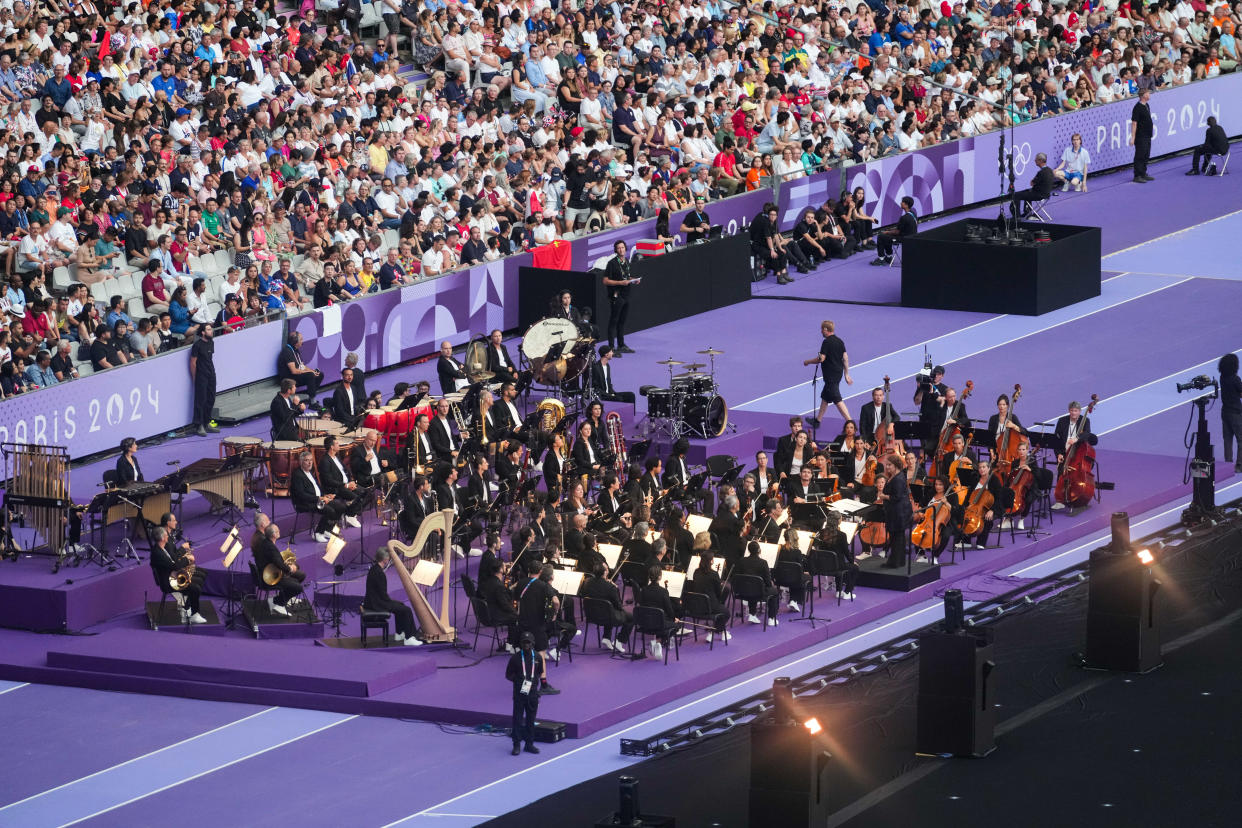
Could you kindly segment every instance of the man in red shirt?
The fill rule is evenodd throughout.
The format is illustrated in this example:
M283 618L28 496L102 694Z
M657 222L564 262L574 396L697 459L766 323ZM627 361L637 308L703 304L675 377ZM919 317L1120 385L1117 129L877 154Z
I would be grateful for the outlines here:
M158 314L168 310L168 299L161 274L162 268L160 261L154 260L147 264L147 274L142 278L141 289L145 308L149 313Z

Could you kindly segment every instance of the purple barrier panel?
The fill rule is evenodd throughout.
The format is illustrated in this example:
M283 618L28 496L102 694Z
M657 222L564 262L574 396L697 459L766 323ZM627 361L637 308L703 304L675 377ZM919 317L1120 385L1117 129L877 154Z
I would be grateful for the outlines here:
M833 169L820 172L805 177L782 183L779 189L779 225L782 231L788 231L796 224L798 216L806 207L819 208L830 198L835 200L839 195L841 176L840 170Z
M580 271L589 270L597 260L613 255L613 247L617 241L624 240L631 249L638 240L655 238L655 219L648 219L576 239L572 243L572 269ZM722 225L724 235L733 235L744 230L767 202L774 200L772 191L765 188L707 204L706 210L713 225ZM678 210L670 215L669 229L671 234L677 237L677 244L684 244L684 235L677 232L684 218L692 210Z
M506 329L517 325L517 268L531 263L531 254L521 254L410 286L371 295L344 304L334 305L289 320L289 331L303 334L302 356L308 365L322 370L328 382L338 380L346 353L357 352L366 372L387 368L403 361L435 353L441 340L450 340L456 345L496 328ZM264 364L274 374L276 355Z
M277 319L248 328L214 337L215 349L213 362L216 368L218 392L239 387L274 376L277 356L284 343L285 327L283 320Z
M907 194L915 198L915 212L922 215L954 209L1002 195L998 165L999 131L987 134L875 161L846 170L847 188L865 188L867 210L884 224L893 224L900 215L899 199ZM1016 187L1026 187L1034 173L1034 155L1043 151L1054 168L1073 134L1080 133L1091 158L1090 169L1097 170L1125 166L1133 161L1133 148L1127 143L1130 117L1135 98L1021 124L1011 132ZM1182 151L1203 142L1207 116L1215 115L1227 131L1237 131L1242 120L1242 74L1233 74L1157 92L1150 101L1155 130L1152 146L1152 157Z
M182 349L175 352L17 396L0 403L0 442L24 442L67 446L74 458L116 448L123 437L133 436L141 439L185 426L191 420L192 386L189 374L189 349Z

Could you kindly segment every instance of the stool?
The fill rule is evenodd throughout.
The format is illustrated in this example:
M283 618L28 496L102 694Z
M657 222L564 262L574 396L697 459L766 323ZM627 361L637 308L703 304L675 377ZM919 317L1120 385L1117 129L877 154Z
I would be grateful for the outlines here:
M386 648L389 643L389 634L388 623L392 613L385 611L377 611L362 609L360 613L361 636L362 646L366 647L368 629L382 629L382 643Z

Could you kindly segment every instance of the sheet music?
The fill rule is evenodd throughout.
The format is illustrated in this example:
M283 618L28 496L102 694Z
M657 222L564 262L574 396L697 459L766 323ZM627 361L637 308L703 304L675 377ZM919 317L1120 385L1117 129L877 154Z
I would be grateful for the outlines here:
M559 556L554 562L554 566L559 569L573 570L577 567L578 559L563 556Z
M443 564L419 558L410 573L414 582L420 586L427 587L437 586L443 571Z
M622 549L621 545L615 544L600 543L597 546L599 552L605 560L610 570L615 570L618 564Z
M678 598L682 597L687 578L686 574L675 571L665 571L662 576L662 584L668 591L671 598Z
M855 499L842 499L828 505L828 508L845 515L851 515L865 508L869 505Z
M708 531L711 523L711 518L701 515L695 515L693 514L688 516L687 526L690 532L696 535L700 532Z
M801 531L797 533L797 543L800 550L804 555L807 554L814 537L811 532Z
M577 596L584 574L579 572L560 570L553 570L552 586L563 596Z
M759 557L765 561L770 568L774 568L778 560L779 548L776 543L764 542L757 542L760 549Z
M713 557L711 563L711 567L716 573L722 577L724 573L725 559L722 557ZM686 577L692 579L699 565L700 557L696 555L690 559L686 574Z
M853 542L852 541L859 528L859 524L852 522L843 521L839 523L838 527L845 537L847 545Z

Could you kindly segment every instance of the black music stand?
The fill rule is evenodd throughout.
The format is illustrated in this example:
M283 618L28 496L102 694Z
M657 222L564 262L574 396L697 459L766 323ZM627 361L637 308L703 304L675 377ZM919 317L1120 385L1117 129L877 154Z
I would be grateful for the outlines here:
M726 485L734 485L744 470L745 466L741 464L738 464L729 469L722 475L717 483L717 489Z

